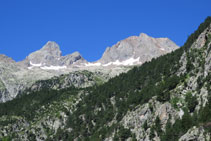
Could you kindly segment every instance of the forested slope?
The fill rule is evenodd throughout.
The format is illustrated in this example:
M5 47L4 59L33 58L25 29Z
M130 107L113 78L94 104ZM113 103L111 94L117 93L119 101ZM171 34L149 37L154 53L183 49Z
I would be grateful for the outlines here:
M210 140L211 122L211 92L210 87L211 81L211 52L211 17L208 17L188 39L184 46L171 53L145 63L139 67L135 67L127 73L124 73L110 80L102 85L98 85L87 88L69 88L58 90L53 90L44 87L38 91L28 94L9 102L0 105L0 137L5 139L42 140L72 140L76 139L89 140L123 140L127 139L132 140Z

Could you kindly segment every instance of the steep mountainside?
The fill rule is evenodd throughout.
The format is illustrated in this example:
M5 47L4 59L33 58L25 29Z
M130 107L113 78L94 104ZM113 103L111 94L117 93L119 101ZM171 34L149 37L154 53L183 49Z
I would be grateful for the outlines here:
M83 72L88 71L95 76L99 76L102 82L105 82L109 79L120 74L120 73L129 71L135 64L140 64L153 58L168 53L177 48L177 46L168 39L155 39L147 36L145 40L144 36L137 40L136 38L130 37L130 42L125 41L121 41L122 48L120 53L128 55L124 58L121 58L125 56L117 56L111 60L106 61L107 64L100 63L104 57L98 62L92 63L88 62L81 56L79 52L75 52L66 56L62 56L62 53L58 44L52 41L47 42L41 49L36 51L28 55L25 60L16 63L16 62L1 54L0 63L0 103L8 101L13 99L24 92L27 89L31 87L38 81L43 82L42 80L47 80L53 77L59 77L60 75L64 75L60 78L68 81L63 84L62 88L73 86L71 84L76 85L80 87L91 86L90 84L95 84L99 82L88 82L91 78L84 77ZM136 58L134 63L133 54L127 54L127 51L132 49L137 54L135 55L144 56L149 59L142 59L141 62ZM74 81L76 76L81 80ZM125 61L121 59L126 59L129 57L131 58ZM108 53L111 55L110 53L115 52L115 50ZM102 77L98 75L102 73ZM53 86L51 87L57 88L57 86ZM160 49L158 48L164 48L165 50ZM131 43L130 46L126 44ZM82 81L87 83L80 83ZM78 83L78 84L73 84L74 82ZM119 62L119 60L122 61L124 62ZM109 61L114 61L115 63ZM77 72L82 72L80 74ZM73 78L69 78L73 76ZM79 84L83 85L79 86Z
M20 88L21 88L21 82L20 84L15 74L15 73L19 71L23 71L23 69L17 65L15 61L8 57L4 55L0 55L0 102L3 102L7 100L5 99L11 99L15 98L13 96L17 94L17 89ZM12 93L14 95L9 95Z
M43 85L34 91L30 89L14 100L0 104L0 137L4 140L95 140L139 140L146 141L150 140L163 141L175 141L173 140L188 141L198 140L202 141L211 140L211 49L211 17L208 17L188 39L184 46L169 54L153 59L149 62L145 62L142 66L135 67L129 71L111 79L107 82L103 84L85 88L79 88L71 87L62 89L62 84L59 78L49 80ZM57 90L52 87L51 83L57 83L61 89Z

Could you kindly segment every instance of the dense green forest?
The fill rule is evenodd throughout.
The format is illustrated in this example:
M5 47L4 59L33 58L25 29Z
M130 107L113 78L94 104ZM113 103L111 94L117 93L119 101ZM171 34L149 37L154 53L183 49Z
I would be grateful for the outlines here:
M33 120L34 116L36 116L37 113L35 111L40 109L41 107L52 103L56 101L58 102L71 96L77 95L79 90L81 89L76 89L71 87L66 89L58 90L44 89L37 92L32 92L29 94L23 94L22 96L15 99L11 101L9 101L5 103L0 103L0 117L5 115L7 116L11 116L15 115L16 116L20 116L24 117L28 120ZM0 123L1 124L8 124L8 121L6 123ZM13 122L11 121L9 121L9 122Z
M185 83L185 80L194 67L189 60L186 67L187 72L179 76L176 74L181 66L180 59L182 55L185 51L188 52L189 48L198 37L211 23L211 17L208 17L199 27L194 33L190 35L183 47L180 48L173 52L152 60L143 64L141 67L135 67L127 73L123 73L116 77L101 85L82 89L74 88L73 87L60 90L53 90L43 87L42 90L35 92L27 92L20 97L8 102L0 104L0 117L5 116L12 116L14 115L23 117L30 121L34 119L37 110L44 105L48 105L56 101L61 101L71 96L76 96L81 91L88 93L77 105L76 110L72 113L68 113L69 116L66 124L66 128L72 127L72 132L68 132L67 130L58 130L54 140L72 140L78 137L83 140L101 140L105 138L115 131L114 140L122 139L123 140L130 137L135 141L135 135L128 129L126 129L117 122L109 126L106 125L114 119L120 121L127 112L134 110L137 106L148 102L154 95L158 101L163 103L171 100L171 95L170 91L176 88L179 83ZM153 134L155 130L161 138L161 140L177 140L182 135L187 132L188 129L193 126L204 125L206 126L208 131L211 131L211 127L205 125L211 121L211 93L210 86L211 74L209 73L205 80L199 80L200 83L207 82L207 87L209 91L209 95L208 104L204 107L201 108L199 112L195 112L195 108L198 103L195 97L188 93L185 99L188 107L184 107L185 111L184 115L181 119L177 119L173 126L169 121L163 134L161 130L159 119L156 119L155 126L151 127L151 139L156 135ZM115 100L115 105L114 107L111 101L113 97ZM0 124L5 125L14 121L9 121ZM103 109L100 111L96 112L95 109ZM79 117L84 114L84 119ZM148 124L143 124L146 129ZM93 124L94 121L95 127Z

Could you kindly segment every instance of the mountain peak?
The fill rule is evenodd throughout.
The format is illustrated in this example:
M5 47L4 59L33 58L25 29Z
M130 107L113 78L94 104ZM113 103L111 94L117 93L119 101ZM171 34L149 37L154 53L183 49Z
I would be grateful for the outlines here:
M144 37L146 39L147 38L160 40L161 41L170 40L170 39L166 37L156 38L150 36L145 33L140 33L139 37L143 39Z
M81 56L81 54L77 51L75 52L74 52L70 55L75 56Z
M178 48L178 47L175 43L170 40L166 38L155 38L151 37L144 33L142 33L138 36L133 36L129 37L124 40L121 41L109 48L107 48L102 57L99 61L100 63L105 64L112 62L118 61L122 62L130 60L137 60L137 58L140 58L138 63L138 60L137 62L139 65L142 61L142 63L146 61L150 61L151 59L170 52Z
M27 67L30 69L34 68L49 69L47 70L54 69L56 66L56 70L58 68L65 68L73 64L80 64L86 62L86 60L81 56L79 52L75 52L71 54L65 55L67 56L62 56L62 53L59 46L56 42L52 41L48 41L41 49L34 52L30 54L29 55L26 59L19 63L19 64Z
M56 42L52 41L48 41L39 51L44 51L45 53L49 53L53 55L54 56L60 57L61 55L61 51L59 46Z
M15 63L15 61L11 58L3 54L0 54L0 62L7 62L5 63L11 62Z
M34 64L46 64L50 65L54 64L58 64L58 58L60 58L62 53L59 46L56 42L52 41L48 41L41 49L34 52L30 54L29 55L27 58L28 61L26 62L30 62Z
M55 48L56 49L60 49L58 44L54 41L48 41L43 47L42 49L50 49Z
M151 37L149 36L145 33L140 33L139 37L146 38Z

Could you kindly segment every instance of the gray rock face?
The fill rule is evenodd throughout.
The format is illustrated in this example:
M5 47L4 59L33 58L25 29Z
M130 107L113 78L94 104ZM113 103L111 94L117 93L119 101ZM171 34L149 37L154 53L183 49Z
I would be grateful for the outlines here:
M18 81L17 80L14 74L16 72L21 70L22 69L17 66L19 65L16 65L15 61L8 57L4 55L0 55L0 102L4 102L11 99L16 95L17 91L17 87L19 87ZM9 94L10 92L11 94L11 95Z
M0 63L15 63L15 61L11 58L3 54L0 54Z
M38 81L32 85L29 89L31 91L38 91L44 89L53 89L57 90L66 88L71 87L80 88L84 88L89 87L95 85L99 85L102 83L100 82L105 82L107 79L107 75L102 74L94 73L87 71L80 71L76 72L66 74L56 77L51 78L50 81L48 80L47 84L45 80L39 81ZM44 84L46 85L43 85Z
M74 65L78 64L77 65L88 62L81 56L79 52L75 52L69 55L63 56L60 58L60 65L66 65L67 66Z
M123 118L121 122L121 123L125 128L129 129L136 135L136 139L142 141L150 141L150 130L151 126L155 123L156 117L159 117L162 127L164 128L170 115L172 116L172 120L173 122L175 117L179 117L178 112L175 110L173 108L170 103L165 103L163 104L157 101L156 102L156 98L153 98L147 103L141 106L136 108L136 110L132 111L128 111L126 115ZM144 129L143 126L145 123L146 122L148 126L147 129ZM153 111L149 110L152 109L153 109ZM156 138L153 139L156 140Z
M184 135L178 140L181 141L203 141L210 140L210 135L204 131L206 130L203 129L203 127L199 128L194 127L192 128Z
M170 52L178 48L178 46L173 42L167 38L153 38L143 33L141 33L140 36L132 36L126 39L119 42L115 45L114 44L111 48L109 47L108 47L102 57L99 61L100 63L105 64L111 62L119 61L121 62L127 60L131 58L137 59L138 57L141 63L151 60L151 59Z
M53 42L49 42L51 41L47 42L47 44L43 46L43 48L35 52L30 54L30 55L26 58L30 61L35 64L54 65L52 64L57 65L58 65L58 60L61 56L61 52L59 47L57 43Z

